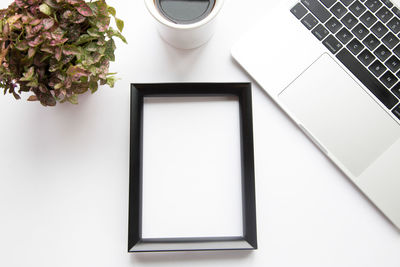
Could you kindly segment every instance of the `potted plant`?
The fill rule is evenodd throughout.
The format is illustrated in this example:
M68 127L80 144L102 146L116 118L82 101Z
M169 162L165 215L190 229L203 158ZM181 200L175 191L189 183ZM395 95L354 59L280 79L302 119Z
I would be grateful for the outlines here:
M6 9L0 10L0 86L5 93L13 94L16 99L20 99L21 93L26 92L34 93L27 100L32 101L38 101L45 106L54 106L58 103L68 102L78 104L78 95L90 91L94 94L100 85L108 84L110 88L114 86L115 78L109 71L109 62L115 60L114 52L116 48L113 37L117 37L126 43L125 39L121 33L124 26L123 21L115 17L116 13L115 9L107 5L105 0L87 2L83 0L16 0ZM111 16L114 16L118 31L110 26Z

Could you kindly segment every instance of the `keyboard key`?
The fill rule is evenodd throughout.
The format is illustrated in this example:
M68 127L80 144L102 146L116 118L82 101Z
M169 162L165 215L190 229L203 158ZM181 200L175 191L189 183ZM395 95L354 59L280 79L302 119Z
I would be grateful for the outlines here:
M400 17L400 11L395 5L392 9L393 13L398 17Z
M291 13L294 14L297 19L301 19L307 12L306 8L300 3L298 3L291 9Z
M371 29L372 32L379 38L380 38L385 35L388 31L388 30L379 20Z
M364 48L364 47L357 39L353 39L347 46L347 47L354 55L358 55Z
M382 0L382 1L388 8L392 8L393 7L393 3L391 1L387 0Z
M366 49L363 52L358 55L358 59L366 66L368 66L374 61L375 57L371 52Z
M389 91L366 69L364 67L350 52L343 48L337 55L338 60L354 74L367 89L381 101L388 109L392 109L398 102L397 98Z
M330 12L321 4L320 4L318 0L301 0L305 7L309 9L311 13L317 17L322 23L325 23L331 16Z
M400 32L400 20L396 17L392 18L387 24L387 25L389 28L390 29L396 34Z
M357 19L350 13L347 13L341 20L341 21L348 29L352 29L357 23Z
M374 53L383 63L391 54L391 53L384 45L380 45L374 52Z
M369 11L365 12L360 18L361 22L368 28L370 28L377 20L377 18Z
M400 83L396 84L392 89L392 91L399 99L400 97Z
M379 77L386 71L386 67L380 62L377 59L375 62L370 65L369 69L372 73L378 77Z
M349 8L350 10L354 15L358 17L361 16L361 15L366 9L364 5L359 1L355 1Z
M389 49L393 49L400 41L399 40L393 33L389 32L389 33L385 35L385 36L382 40L382 41Z
M400 61L397 57L393 55L393 56L390 57L385 63L386 66L394 73L396 73L400 68Z
M342 45L333 35L329 35L323 42L324 45L329 49L331 53L336 54L342 47Z
M400 45L399 45L393 49L393 53L399 57L400 57Z
M336 36L343 44L347 44L353 37L353 36L346 28L342 28L336 35Z
M397 107L392 110L392 112L400 121L400 105L397 106Z
M317 20L312 14L308 13L301 21L307 28L308 29L310 30L317 25L318 21Z
M349 6L354 0L340 0L345 6Z
M363 24L359 23L352 31L352 32L357 38L361 40L365 38L369 33L369 31Z
M371 51L375 49L379 44L380 43L378 39L372 34L368 35L363 41L363 44L367 46Z
M329 31L330 31L335 34L337 31L341 29L343 25L334 17L331 18L331 19L327 21L325 25Z
M315 37L317 37L318 40L321 41L329 34L329 31L322 25L320 24L312 30L312 34L313 33Z
M376 14L377 17L384 23L388 22L394 15L387 7L383 6Z
M393 85L399 80L389 71L387 71L380 79L383 84L387 87L389 88L393 87Z
M382 5L382 3L378 0L369 0L365 2L365 4L374 14Z
M322 3L328 8L329 8L338 0L321 0Z
M347 13L347 11L346 7L345 7L339 2L337 2L330 10L336 17L340 19L341 18Z

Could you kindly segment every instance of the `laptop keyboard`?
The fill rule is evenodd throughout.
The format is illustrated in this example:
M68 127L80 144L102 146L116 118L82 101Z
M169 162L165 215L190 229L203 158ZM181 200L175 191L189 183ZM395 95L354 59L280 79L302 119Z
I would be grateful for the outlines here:
M400 106L399 102L400 96L400 11L391 1L383 0L301 0L291 10L292 14L346 67L363 83L366 88L400 120Z

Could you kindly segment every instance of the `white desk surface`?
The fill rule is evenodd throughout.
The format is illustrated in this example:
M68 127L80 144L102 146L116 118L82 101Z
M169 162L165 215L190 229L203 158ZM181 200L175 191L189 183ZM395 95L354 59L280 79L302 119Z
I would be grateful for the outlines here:
M0 98L0 266L14 267L27 266L33 267L142 266L275 266L327 266L400 267L400 234L346 178L300 131L279 109L257 85L253 84L255 154L256 160L257 210L259 249L253 252L201 252L149 254L134 255L127 253L129 108L129 82L224 81L235 82L252 81L230 57L230 48L240 35L279 1L267 0L228 0L223 9L215 37L206 45L194 51L179 51L164 43L159 37L142 0L128 1L108 0L109 4L117 8L118 16L125 20L125 33L130 45L118 42L117 61L110 66L122 78L113 90L104 86L94 95L81 97L79 106L61 105L55 108L44 108L36 103L17 102L9 95ZM1 6L5 7L11 1L1 0Z

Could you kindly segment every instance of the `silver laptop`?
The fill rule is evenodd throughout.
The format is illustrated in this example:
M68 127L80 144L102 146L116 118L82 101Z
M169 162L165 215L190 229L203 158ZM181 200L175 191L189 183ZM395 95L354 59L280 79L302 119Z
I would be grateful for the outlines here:
M387 217L400 230L400 37L400 11L392 2L379 0L284 0L257 25L232 48L232 55L239 63L304 132L352 181Z

